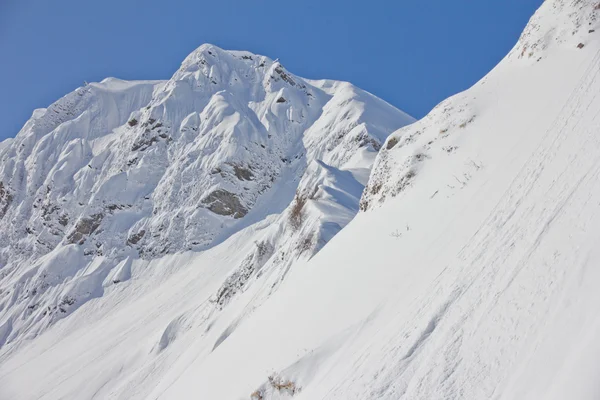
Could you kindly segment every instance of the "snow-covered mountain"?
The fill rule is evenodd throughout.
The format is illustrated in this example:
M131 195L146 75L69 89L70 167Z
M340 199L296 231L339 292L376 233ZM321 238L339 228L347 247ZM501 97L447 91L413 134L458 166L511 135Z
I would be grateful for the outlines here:
M187 251L184 223L172 232L155 224L176 217L158 206L176 186L175 158L168 158L161 179L171 179L167 185L155 184L147 214L144 203L120 210L122 219L106 210L100 226L80 244L68 244L72 230L64 233L54 250L40 256L20 239L3 239L33 261L13 265L2 281L6 342L0 351L0 399L254 399L595 399L599 397L600 347L595 339L600 333L597 242L600 238L600 79L600 6L593 0L545 0L508 56L476 86L441 103L425 118L384 137L395 125L404 125L410 119L381 102L345 84L301 80L287 72L277 82L301 98L319 103L319 113L302 112L306 121L294 140L274 139L292 160L300 145L307 160L288 163L262 193L260 179L272 172L270 159L244 139L251 152L235 151L251 159L227 158L215 144L215 153L225 162L198 172L200 212L220 221L209 226L214 235ZM110 240L121 234L120 242L102 249L102 255L80 255L82 268L38 296L67 288L109 269L100 293L51 325L18 310L37 272L67 264L67 252L84 251L96 235ZM158 103L171 83L153 83L149 111L143 103L116 122L110 134L129 152L137 141L150 142L151 166L160 165L160 149L170 155L166 138L151 140L156 122L168 127L173 144L183 140L188 111L166 118ZM351 141L327 131L345 119L344 105L368 133L366 140ZM13 182L3 177L2 204L21 204ZM194 70L189 60L209 59L208 48L192 55L177 74L207 75ZM3 154L17 154L26 134L0 146ZM109 192L115 199L145 184L143 179ZM267 109L294 101L292 93L276 93ZM97 214L93 186L86 210L77 220ZM233 57L261 68L257 55L226 53ZM175 210L195 193L192 189L169 204ZM148 243L170 244L165 253L147 250ZM251 171L256 185L243 190L245 171ZM239 201L224 201L221 194L202 201L222 189ZM265 131L276 124L254 112ZM382 143L370 176L366 177L378 144ZM31 137L30 149L44 142ZM299 118L286 116L287 127ZM107 138L102 147L114 151ZM222 217L212 208L230 213ZM131 221L125 228L115 221Z
M204 250L219 244L234 233L259 221L269 230L216 296L221 307L266 263L276 264L281 275L297 257L313 255L356 214L358 202L378 148L392 131L413 121L411 117L346 82L305 80L289 73L280 63L246 52L228 51L204 44L185 59L180 69L167 81L128 82L110 78L75 90L46 109L36 111L15 139L4 142L0 151L0 346L35 336L58 319L64 318L91 298L99 297L110 287L130 279L133 259L151 260L179 252Z

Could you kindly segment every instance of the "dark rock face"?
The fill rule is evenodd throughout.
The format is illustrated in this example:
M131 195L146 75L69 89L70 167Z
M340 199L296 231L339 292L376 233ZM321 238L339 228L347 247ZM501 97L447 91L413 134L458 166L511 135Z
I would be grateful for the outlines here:
M279 66L275 68L275 72L278 74L281 79L287 83L292 86L296 86L296 83L289 74L285 72L283 68L280 66Z
M248 211L241 203L234 193L232 193L225 190L219 189L208 195L202 202L207 205L209 210L216 214L226 216L232 216L237 219L245 216Z
M12 202L13 197L11 193L4 186L3 182L0 182L0 219L2 219L6 213L9 207Z
M386 147L387 150L391 150L399 141L397 138L393 137L388 140Z
M82 244L87 236L93 233L100 225L104 216L101 212L90 216L89 218L83 218L78 221L73 232L69 235L68 239L69 243L78 243Z
M150 147L154 143L158 141L158 137L157 136L149 137L144 136L134 143L131 150L134 151L143 151Z
M244 180L248 181L252 180L253 176L254 176L250 170L246 168L237 165L233 165L234 172L236 177L240 180Z
M145 230L142 230L135 234L134 234L128 238L127 242L134 245L138 243L144 236L146 232Z
M67 226L69 221L69 218L67 214L63 214L59 216L58 222L63 226Z

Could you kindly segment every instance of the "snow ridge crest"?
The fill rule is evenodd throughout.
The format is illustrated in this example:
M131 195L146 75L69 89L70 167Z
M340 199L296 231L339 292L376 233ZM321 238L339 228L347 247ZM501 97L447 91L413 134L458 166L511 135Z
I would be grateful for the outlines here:
M124 81L113 77L78 88L45 109L37 110L15 138L0 145L0 299L0 322L12 326L4 342L13 342L25 332L40 332L47 326L130 276L123 268L137 258L149 260L176 253L207 250L269 215L279 215L273 232L287 231L284 235L273 233L261 249L274 249L282 239L290 247L285 260L314 253L354 215L365 178L381 144L390 132L413 121L411 117L348 83L329 81L310 82L287 71L277 60L243 51L227 51L206 43L190 54L169 81ZM330 218L314 206L322 201L346 211L323 232L321 228ZM286 210L301 202L306 218L291 224ZM334 188L344 195L344 204L323 188ZM272 252L261 252L255 262L266 264ZM307 216L312 207L314 219Z

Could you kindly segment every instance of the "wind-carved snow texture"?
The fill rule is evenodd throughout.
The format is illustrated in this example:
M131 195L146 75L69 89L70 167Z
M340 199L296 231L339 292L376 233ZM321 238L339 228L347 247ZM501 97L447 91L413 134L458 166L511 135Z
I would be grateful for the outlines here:
M600 3L592 0L554 0L544 7L544 12L539 12L535 14L522 34L517 45L509 54L509 58L527 59L538 62L542 59L544 51L556 45L585 46L589 38L589 34L595 32L599 16Z
M37 335L53 322L69 314L91 298L102 296L106 289L131 278L131 260L137 258L148 260L183 251L202 251L220 243L236 232L271 215L281 215L271 222L277 226L238 267L215 295L218 306L222 307L266 264L280 267L280 278L299 255L311 256L356 214L358 201L377 150L390 132L412 121L409 116L348 83L331 81L308 81L291 74L278 62L246 52L228 51L204 44L185 59L180 69L167 81L127 82L112 78L80 88L45 109L37 110L17 136L0 146L0 323L6 326L3 343ZM296 198L303 199L305 208L292 218L285 210Z
M361 201L361 209L366 210L375 203L383 203L387 197L395 197L412 185L423 166L429 164L428 160L453 154L459 150L461 137L466 131L471 131L472 125L478 118L479 103L476 96L468 91L456 95L444 101L434 108L425 118L391 135L379 155L367 188ZM546 3L531 19L516 45L503 63L519 62L523 59L533 59L538 62L542 59L543 54L554 46L572 47L582 49L596 31L600 14L600 2L588 0L553 0ZM447 182L444 189L460 189L467 185L469 181L483 166L476 158L464 158L464 167ZM432 197L438 195L439 191L432 193ZM485 83L486 77L480 83Z
M117 168L81 193L83 206L69 202L68 222L53 251L36 249L55 236L40 236L45 223L60 228L59 211L23 207L24 189L18 190L18 175L3 175L0 205L9 204L2 225L27 211L37 215L36 231L27 236L11 226L3 240L31 263L6 265L0 328L0 396L12 399L329 399L597 399L600 352L599 282L600 198L600 45L597 1L546 0L514 48L498 66L472 88L444 101L422 120L397 130L381 123L401 114L346 83L306 81L257 56L205 47L188 58L176 76L190 79L141 83L150 93L148 100L115 120L107 137L94 133L88 144L93 157L103 148L110 163L94 163L93 168ZM97 208L95 189L129 163L163 171L148 199L113 202ZM39 299L51 298L69 315L46 329L41 309L24 315L24 291L44 275L49 286ZM190 245L185 230L170 232L177 210L188 210L187 198L195 198L194 209L215 231L196 229L205 239L184 252ZM268 70L235 96L217 92L231 74L212 66L216 56L243 80L237 62ZM186 142L201 167L185 167L174 147ZM251 134L225 127L219 116L241 124L246 111ZM16 154L27 134L0 144L0 152ZM61 116L39 140L25 143L29 151L66 120ZM194 81L216 91L196 98ZM89 292L77 313L78 298L64 294ZM177 102L181 99L199 101L192 111ZM235 147L226 147L214 132L221 132ZM272 154L257 149L272 139ZM194 175L203 189L188 186ZM34 189L46 196L45 182ZM104 255L83 254L90 247ZM94 249L99 236L104 244Z

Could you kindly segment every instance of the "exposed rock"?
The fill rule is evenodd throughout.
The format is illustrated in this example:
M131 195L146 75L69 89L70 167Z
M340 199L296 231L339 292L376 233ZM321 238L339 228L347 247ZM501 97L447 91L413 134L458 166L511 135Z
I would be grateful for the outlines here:
M157 136L150 137L150 138L143 136L142 137L134 143L131 149L133 151L143 151L150 147L151 145L159 140Z
M281 66L277 66L275 69L275 71L281 78L281 79L287 83L292 86L296 86L296 82L293 80L289 74L287 74Z
M248 181L252 180L253 176L252 172L248 169L237 165L233 165L234 172L236 177L240 180L244 180Z
M38 111L14 139L0 145L0 214L0 267L0 305L12 304L0 311L0 319L14 321L15 342L32 332L42 332L49 324L38 319L37 312L23 313L31 303L20 296L1 292L22 276L21 294L34 288L34 280L29 279L31 265L50 252L61 259L52 268L69 270L69 274L48 282L62 287L39 294L41 304L59 304L67 286L100 294L104 279L91 284L89 275L78 273L100 256L104 257L101 275L116 267L134 248L141 259L150 260L179 252L209 249L219 243L224 234L230 235L248 225L239 221L258 204L257 214L285 213L267 222L281 227L281 238L261 237L274 248L289 240L291 245L274 256L272 268L278 268L285 258L299 256L301 247L313 252L320 244L321 236L315 232L312 242L305 239L319 227L303 230L302 221L325 225L328 219L310 220L309 208L298 207L294 220L300 229L289 228L287 194L300 185L314 189L318 184L331 185L308 167L315 161L323 161L331 170L330 174L319 168L317 173L334 177L340 171L366 167L356 151L372 153L387 135L413 119L348 83L326 84L301 79L266 57L234 53L210 47L216 58L201 50L189 57L169 80L129 82L110 79L73 92L42 111ZM250 284L260 265L254 257L251 265L242 265L243 256L237 261L240 272L236 285ZM270 108L280 98L286 111L263 118L258 110ZM350 179L337 186L349 185L357 199L359 187ZM351 200L343 204L349 216L357 210ZM91 298L77 294L74 309ZM111 275L106 282L123 278ZM10 272L13 280L1 279ZM57 307L51 314L61 316ZM82 117L87 112L92 118Z
M68 224L69 218L67 214L62 214L61 216L60 214L58 221L61 225L66 226Z
M112 213L117 210L121 210L126 209L131 207L131 205L115 204L111 204L107 206L106 205L105 209Z
M96 214L92 215L88 218L83 218L79 220L75 227L73 232L69 235L68 239L69 243L76 243L83 244L85 238L96 230L100 225L104 216L101 212Z
M267 261L274 253L274 248L270 243L264 242L256 242L256 247L254 252L246 257L239 268L231 275L227 278L216 294L216 300L215 300L217 307L222 309L235 295L243 289L253 275L259 270L260 270Z
M386 147L387 150L391 150L399 141L396 137L391 137L388 141Z
M0 219L2 219L6 213L9 207L12 202L13 198L12 194L5 188L3 182L0 182Z
M225 190L220 189L209 194L206 198L202 200L203 203L208 205L209 210L216 214L226 216L232 216L237 219L246 215L248 211L240 202L236 195Z
M289 219L291 226L295 229L299 229L302 224L304 216L303 210L307 200L306 197L296 194L294 202L290 210Z
M144 236L146 232L145 230L142 230L137 233L130 236L127 241L128 244L132 244L134 245L138 243Z
M60 207L56 206L58 205L47 203L43 205L42 206L42 218L46 221L50 221L51 219L51 214L52 214L60 209Z

